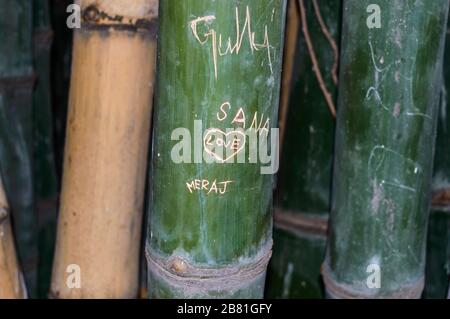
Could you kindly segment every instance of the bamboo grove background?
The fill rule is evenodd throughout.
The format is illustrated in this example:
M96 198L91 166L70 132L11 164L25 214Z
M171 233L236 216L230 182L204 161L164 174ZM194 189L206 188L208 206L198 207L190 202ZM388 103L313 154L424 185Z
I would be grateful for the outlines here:
M138 0L128 9L107 1L82 0L83 27L72 31L67 26L69 0L0 0L0 233L0 298L192 298L196 297L281 298L447 298L449 290L450 266L450 123L446 116L450 111L450 25L446 25L449 1L272 0L219 1L193 0L160 0L158 31L158 0ZM205 197L193 199L176 186L200 170L197 165L183 165L182 169L159 154L169 154L170 127L190 126L199 114L206 124L214 123L215 108L223 96L249 105L249 112L265 112L280 120L280 170L273 180L255 173L254 167L201 166L201 176L224 177L237 172L240 181L253 187L229 194L229 203ZM181 36L194 12L213 12L223 34L234 34L236 26L228 21L237 6L243 11L251 5L256 30L272 21L269 34L278 50L273 59L273 85L268 89L251 79L270 76L263 53L249 54L234 62L230 57L221 67L219 80L203 76L211 65L207 54L195 56L192 43ZM383 260L383 286L375 295L356 284L368 275L359 265L373 256ZM84 289L67 289L64 280L65 267L75 259L82 266ZM382 9L382 31L366 28L367 6L377 2ZM128 21L109 19L115 16L98 14L102 11L134 16ZM190 285L179 278L198 278L206 273L206 283ZM183 258L169 258L175 247L184 247ZM215 211L215 216L198 220L197 211ZM260 67L239 66L252 57ZM187 102L194 107L188 112L179 107L167 108ZM94 183L90 177L101 171L105 175ZM205 95L212 106L202 104Z

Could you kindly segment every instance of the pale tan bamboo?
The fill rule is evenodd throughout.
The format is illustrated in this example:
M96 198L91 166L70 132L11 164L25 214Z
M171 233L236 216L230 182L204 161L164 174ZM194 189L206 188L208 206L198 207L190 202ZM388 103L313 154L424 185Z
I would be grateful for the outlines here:
M60 212L51 290L51 296L55 298L135 298L138 292L139 251L142 221L143 200L149 138L156 48L155 26L157 21L158 2L154 0L81 0L82 28L74 32L74 42L72 72Z
M9 207L4 190L2 180L0 176L0 299L22 299L26 298L26 291L24 285L22 274L19 268L12 231L9 215Z

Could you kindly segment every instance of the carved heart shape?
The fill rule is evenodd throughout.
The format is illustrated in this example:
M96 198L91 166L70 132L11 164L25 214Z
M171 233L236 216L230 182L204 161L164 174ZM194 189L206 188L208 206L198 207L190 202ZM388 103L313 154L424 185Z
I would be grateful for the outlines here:
M225 162L237 155L245 146L246 137L244 133L240 131L236 130L226 133L219 129L214 128L206 130L204 137L204 148L206 152L220 162ZM222 150L222 154L218 153L216 149Z

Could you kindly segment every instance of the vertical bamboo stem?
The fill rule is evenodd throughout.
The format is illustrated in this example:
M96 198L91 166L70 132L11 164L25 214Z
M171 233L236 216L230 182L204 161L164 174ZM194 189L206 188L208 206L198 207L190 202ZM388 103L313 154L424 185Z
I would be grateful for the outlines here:
M9 213L9 207L4 190L2 180L0 175L0 299L22 299L27 297L22 275L20 271L16 254Z
M299 28L299 19L300 17L297 5L297 0L289 0L287 4L287 18L285 35L284 56L283 60L282 79L279 113L280 144L280 153L281 155L286 127L287 116L289 108L289 100L292 84L293 73Z
M277 126L285 11L285 0L235 0L223 1L193 0L177 1L162 1L160 29L158 83L150 193L151 210L147 244L147 256L149 272L149 296L155 298L262 298L266 269L271 252L271 211L273 176L260 174L262 165L259 157L254 163L248 163L249 149L254 147L245 137L234 141L236 148L230 147L221 154L214 151L225 138L227 146L232 139L225 132L230 129L229 134L239 134L245 127L270 142L272 135L270 128ZM177 158L176 145L184 145L181 162ZM175 142L177 132L183 132L181 142ZM211 142L213 132L217 133L215 142Z
M426 273L424 293L424 298L437 298L441 299L445 298L449 287L450 265L450 142L450 124L446 116L450 113L450 69L450 19L447 26L446 39L446 45L444 58L443 73L444 80L441 91L441 99L437 130L436 149L434 164L434 171L432 187L432 198L430 219L428 231L426 266Z
M51 290L54 298L136 298L138 291L138 275L142 212L151 112L156 43L156 25L159 2L152 0L127 1L123 0L80 0L82 23L81 29L75 30L74 40L72 74L60 212ZM75 269L72 275L80 274L80 287L69 286L67 269Z
M419 298L424 285L425 245L436 126L446 25L449 0L419 2L414 0L394 1L377 1L380 11L380 29L368 22L373 0L344 0L339 103L336 136L333 196L327 256L322 269L327 292L332 298Z
M51 97L51 81L50 77L51 65L50 57L53 34L50 24L49 0L35 0L33 9L34 15L33 19L34 29L34 67L36 75L36 84L33 99L33 128L34 138L33 142L34 168L34 185L35 205L38 221L39 235L39 259L38 282L38 292L40 297L45 297L49 291L52 263L56 233L57 185L56 169L54 157L52 102Z
M71 64L73 37L73 29L67 27L67 9L69 5L73 3L73 0L51 0L51 19L53 30L52 57L51 60L52 108L54 121L54 155L58 180L61 181L62 172L67 113L68 109L68 100L71 71Z
M1 5L0 17L0 155L5 191L8 196L12 217L14 221L13 225L17 244L18 257L24 274L29 294L32 298L36 296L38 251L37 226L37 220L33 205L32 120L32 94L34 79L32 61L32 8L33 2L28 0L4 0Z
M338 64L338 56L335 47L339 42L342 1L301 1L295 0L299 5L297 9L305 18L295 44L295 63L292 70L293 80L287 116L285 137L275 200L274 225L274 251L270 266L267 295L272 298L320 298L324 296L320 276L320 268L325 252L326 235L330 197L334 132L334 118L328 107L317 73L312 72L313 62L320 67L323 83L332 96L334 105L337 97L337 87L334 80L335 69ZM310 47L306 46L306 37L309 37Z

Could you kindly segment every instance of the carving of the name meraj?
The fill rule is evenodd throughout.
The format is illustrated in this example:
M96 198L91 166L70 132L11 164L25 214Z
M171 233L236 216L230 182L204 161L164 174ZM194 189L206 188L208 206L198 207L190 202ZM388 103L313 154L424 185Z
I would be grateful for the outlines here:
M271 254L272 200L273 176L278 167L277 141L278 133L276 129L281 71L285 12L285 1L236 0L222 1L186 0L181 3L161 2L159 44L159 80L156 100L154 141L151 168L149 235L146 250L149 269L149 293L152 298L171 297L181 298L242 297L259 298L263 296L266 267Z

